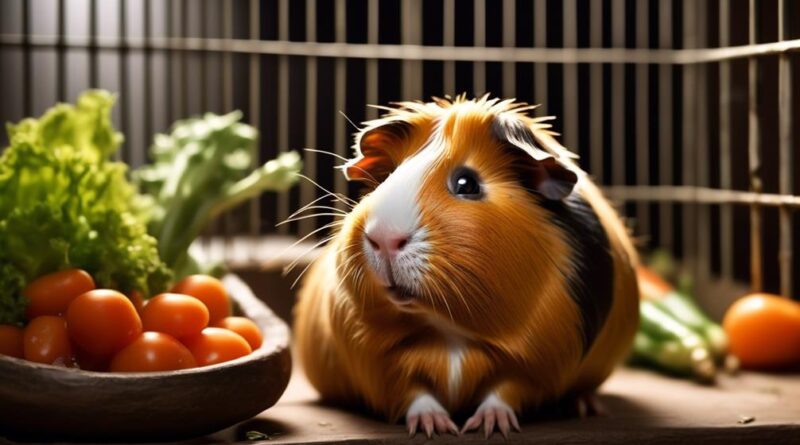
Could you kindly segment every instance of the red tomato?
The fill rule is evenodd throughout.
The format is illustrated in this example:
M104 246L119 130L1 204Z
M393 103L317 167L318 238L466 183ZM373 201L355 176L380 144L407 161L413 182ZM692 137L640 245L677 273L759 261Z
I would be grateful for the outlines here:
M33 362L66 366L72 366L74 362L71 344L69 338L66 321L62 317L54 316L40 316L29 322L24 331L24 358Z
M243 337L248 343L253 350L258 349L262 343L262 335L260 330L256 324L251 320L245 317L227 317L214 323L214 327L224 328L232 331Z
M131 301L124 295L114 290L98 289L80 295L72 302L67 311L67 318L70 336L77 345L89 354L99 357L110 357L133 341L142 331L142 323Z
M110 372L151 372L176 370L197 367L196 362L190 351L176 339L166 334L155 332L144 332L134 341L115 355L110 366Z
M192 275L183 279L174 285L171 292L193 296L203 302L209 310L209 322L213 323L230 315L230 304L227 292L220 281L213 277L205 275Z
M17 358L24 358L24 339L23 329L10 325L0 325L0 354Z
M141 313L141 317L144 330L165 333L177 338L198 335L208 324L209 312L205 305L198 299L187 295L165 293L156 296L149 300Z
M229 361L249 354L253 351L246 340L239 335L229 330L220 328L210 327L204 329L201 333L195 336L184 339L183 342L191 352L199 366L205 366Z
M86 272L80 269L67 269L42 276L29 283L22 292L30 301L25 315L29 321L41 315L60 315L65 313L71 301L80 295L91 290L95 289L95 284L91 276Z

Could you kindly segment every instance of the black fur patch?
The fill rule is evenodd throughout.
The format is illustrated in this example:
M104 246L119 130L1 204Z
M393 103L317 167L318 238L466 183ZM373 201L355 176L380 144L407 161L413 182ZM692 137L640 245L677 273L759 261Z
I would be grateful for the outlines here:
M573 193L562 201L541 200L541 205L551 212L553 221L565 232L567 240L573 248L575 272L569 277L570 293L580 310L582 318L583 350L584 355L588 352L606 321L613 302L614 268L607 234L592 207L577 193Z

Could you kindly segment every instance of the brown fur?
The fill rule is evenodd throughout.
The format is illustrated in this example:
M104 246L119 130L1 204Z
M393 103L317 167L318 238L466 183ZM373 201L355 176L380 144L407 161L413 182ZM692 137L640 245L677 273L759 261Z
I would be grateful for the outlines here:
M517 411L553 400L569 392L592 390L602 383L627 352L638 322L638 291L632 265L637 260L627 233L616 213L588 178L583 178L575 190L593 207L608 234L614 265L614 300L607 320L586 356L582 350L579 309L569 294L567 280L571 270L572 249L562 232L550 222L534 195L519 185L510 168L518 155L493 137L490 123L502 112L524 121L549 153L576 171L568 152L554 140L543 122L525 116L521 105L484 99L469 101L460 98L453 102L403 103L385 118L369 123L362 135L393 120L408 124L399 138L372 136L380 143L400 144L391 161L396 165L425 144L439 119L447 150L430 172L419 195L423 225L428 228L432 253L423 286L426 290L412 310L401 309L389 300L362 256L360 239L370 208L370 194L345 218L344 226L306 277L296 310L295 330L296 348L309 379L325 399L345 403L363 403L394 421L401 417L419 391L430 391L451 413L475 407L489 391L494 390ZM480 202L454 199L444 185L451 169L464 164L479 171L486 184L486 200ZM466 338L460 383L455 394L448 390L448 338L455 336Z

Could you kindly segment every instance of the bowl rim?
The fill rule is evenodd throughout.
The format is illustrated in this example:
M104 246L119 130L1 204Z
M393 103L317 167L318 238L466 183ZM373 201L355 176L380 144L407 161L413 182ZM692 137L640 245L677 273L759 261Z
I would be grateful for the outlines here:
M113 372L95 371L31 362L24 359L0 355L0 363L6 362L32 371L44 371L55 374L60 374L66 378L85 378L126 381L145 378L150 379L186 376L218 371L238 366L253 361L269 357L289 347L289 330L285 322L275 315L269 307L257 297L246 283L234 273L227 273L221 280L232 299L239 305L244 315L254 321L261 329L264 340L259 348L254 350L249 354L226 362L181 370L145 372Z

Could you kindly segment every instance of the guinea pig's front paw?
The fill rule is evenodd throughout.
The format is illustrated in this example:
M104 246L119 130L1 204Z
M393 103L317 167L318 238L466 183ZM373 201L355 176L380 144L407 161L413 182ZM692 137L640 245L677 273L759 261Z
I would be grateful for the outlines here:
M462 433L474 430L478 428L483 424L485 438L489 438L493 432L496 425L503 436L507 439L511 426L519 433L521 430L515 413L512 408L495 394L493 393L484 399L474 415L467 420L461 431Z
M410 438L415 435L419 425L424 430L428 438L431 438L434 431L438 434L450 433L455 435L459 435L458 429L451 419L448 413L434 397L426 393L422 393L416 397L409 407L406 414L406 422Z

